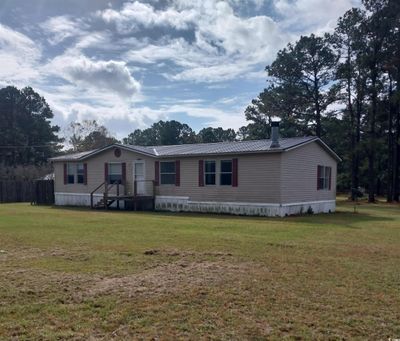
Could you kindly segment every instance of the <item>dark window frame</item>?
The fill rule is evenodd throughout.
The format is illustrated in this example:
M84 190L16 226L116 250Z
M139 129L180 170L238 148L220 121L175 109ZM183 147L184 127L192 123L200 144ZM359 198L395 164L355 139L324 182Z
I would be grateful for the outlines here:
M318 165L318 176L319 174L318 181L318 190L330 190L330 184L332 173L332 167L328 166Z
M84 164L82 163L74 163L70 162L66 164L68 165L66 170L67 172L66 176L67 180L67 185L76 184L84 184L85 180L84 177L85 177L84 170ZM79 166L81 166L82 174L80 174L79 170ZM82 182L79 181L82 180Z
M76 166L76 174L77 184L84 184L85 182L85 171L84 164L82 163L77 163Z
M160 185L175 185L176 183L176 161L160 161ZM168 164L173 165L173 172L171 171L165 171L165 165ZM164 166L164 171L163 169ZM165 180L168 179L167 181Z
M220 186L232 186L233 182L233 160L231 159L229 160L221 160L220 163ZM230 171L223 170L223 163L227 163L229 162L230 164ZM231 180L227 182L226 179L228 178Z
M214 160L205 160L204 163L204 185L207 186L216 186L217 184L217 162ZM214 171L208 171L207 168L207 164L214 164ZM213 176L214 182L215 183L209 183L208 181L208 177L206 176Z
M112 162L108 163L108 176L107 180L109 184L122 184L122 175L123 177L122 171L123 165L122 167L122 162ZM116 166L114 165L119 165L120 167L120 173L118 173L112 172L112 166Z

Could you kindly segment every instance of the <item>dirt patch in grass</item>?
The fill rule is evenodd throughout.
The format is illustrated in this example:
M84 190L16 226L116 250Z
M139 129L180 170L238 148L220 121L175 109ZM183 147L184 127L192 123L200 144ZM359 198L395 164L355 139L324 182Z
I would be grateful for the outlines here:
M217 252L201 252L185 251L174 249L162 250L154 249L150 249L152 250L148 250L144 251L144 255L151 256L151 255L170 256L176 256L185 257L198 256L196 257L203 256L221 257L228 256L233 256L233 254L231 253Z
M132 297L139 295L143 296L168 295L183 291L189 291L200 288L217 286L227 282L232 282L255 271L259 271L268 272L268 268L259 265L242 263L238 264L233 264L222 260L216 261L187 261L183 259L172 263L159 265L153 268L147 269L137 274L121 277L104 278L96 282L87 292L91 296L96 296L118 292Z

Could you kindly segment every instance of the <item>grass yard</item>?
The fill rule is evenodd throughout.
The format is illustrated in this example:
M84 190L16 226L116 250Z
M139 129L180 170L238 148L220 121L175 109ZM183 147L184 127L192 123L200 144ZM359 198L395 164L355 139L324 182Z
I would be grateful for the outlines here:
M400 205L362 204L355 215L351 204L341 201L336 214L284 218L255 218L209 215L174 214L143 212L102 212L86 210L31 206L27 204L0 204L0 340L44 340L67 339L79 340L180 339L256 340L273 339L358 339L383 340L400 337Z

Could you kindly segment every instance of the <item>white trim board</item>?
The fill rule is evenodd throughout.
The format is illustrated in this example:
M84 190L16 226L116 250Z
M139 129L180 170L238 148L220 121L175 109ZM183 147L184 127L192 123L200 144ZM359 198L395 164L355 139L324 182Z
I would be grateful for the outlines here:
M85 196L89 195L90 197L90 193L82 193L66 192L56 192L53 194L58 195L68 195L81 196ZM103 197L103 194L99 193L94 193L93 196L102 197Z

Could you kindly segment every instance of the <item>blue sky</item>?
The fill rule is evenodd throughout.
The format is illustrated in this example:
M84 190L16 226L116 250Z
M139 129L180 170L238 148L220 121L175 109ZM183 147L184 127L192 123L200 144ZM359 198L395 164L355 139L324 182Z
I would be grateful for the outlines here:
M31 86L46 98L55 113L54 123L64 128L71 121L95 118L121 139L136 128L144 128L161 119L175 119L188 124L196 130L210 126L236 129L245 124L244 109L264 87L266 78L264 67L274 60L277 51L303 34L331 31L340 15L353 6L359 6L359 0L197 0L149 0L145 1L67 0L0 0L0 85Z

